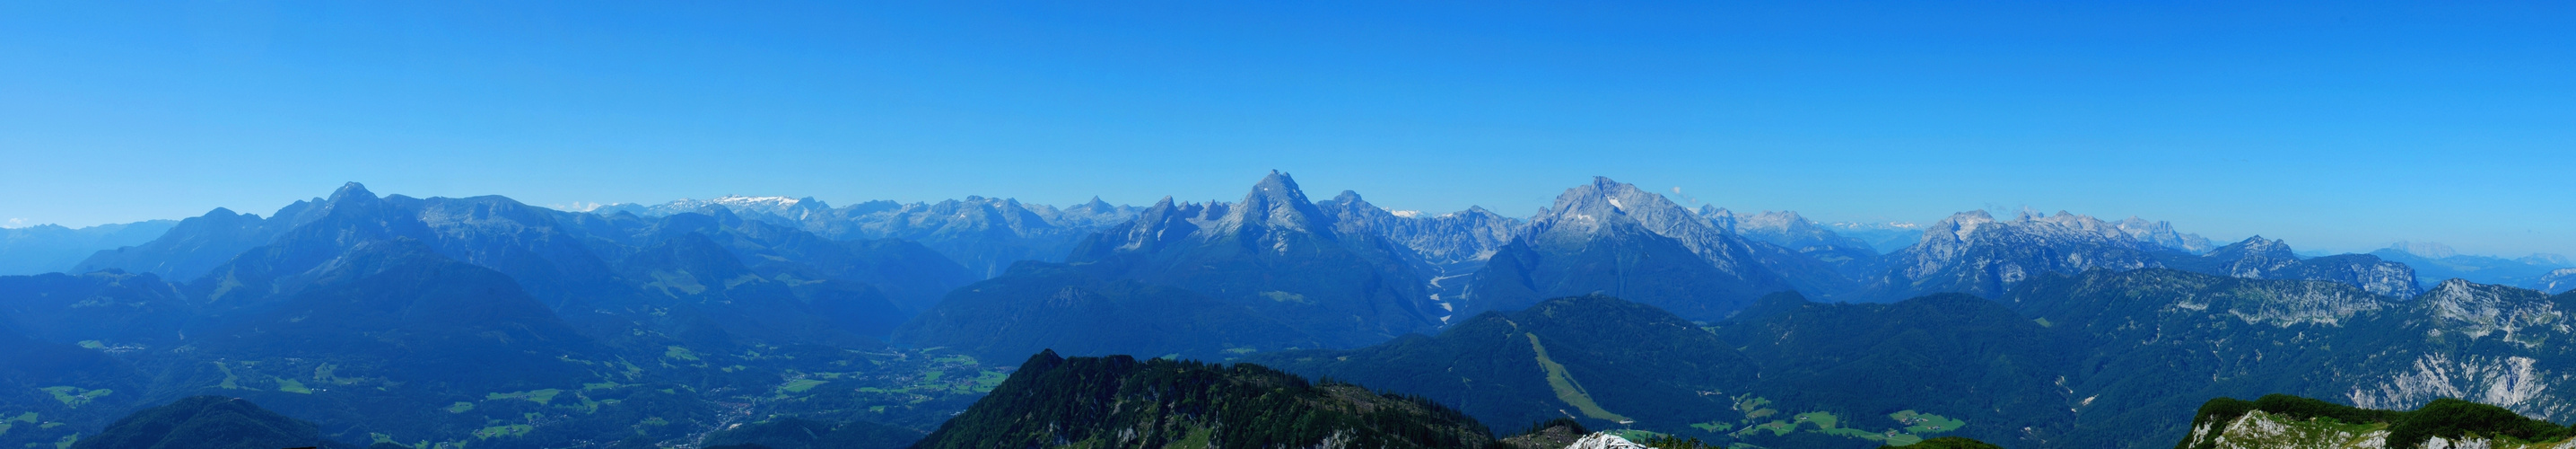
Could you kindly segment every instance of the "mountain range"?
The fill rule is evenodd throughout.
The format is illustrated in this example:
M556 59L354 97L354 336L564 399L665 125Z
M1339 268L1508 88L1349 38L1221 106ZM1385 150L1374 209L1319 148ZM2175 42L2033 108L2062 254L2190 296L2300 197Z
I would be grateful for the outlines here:
M2453 396L2543 419L2569 419L2566 326L2576 275L2561 259L2442 255L2436 246L2310 257L2263 236L2219 246L2164 222L2028 212L2006 220L1974 210L1925 226L1817 223L1796 212L1687 208L1653 192L1603 177L1568 189L1533 217L1513 218L1480 208L1442 214L1386 210L1347 190L1318 202L1287 173L1269 173L1235 201L1056 207L983 197L933 203L869 202L835 208L809 198L734 197L560 211L500 197L424 198L377 194L354 182L262 217L220 209L181 221L84 231L98 248L64 272L0 277L1 446L77 444L134 412L199 396L238 398L310 424L330 444L424 447L639 447L931 443L947 445L1185 443L1371 441L1396 446L1518 444L1489 428L1617 429L1627 436L1775 447L1877 447L1966 437L2018 447L2140 447L2184 439L2201 399L2290 393L2370 408L2405 409ZM1340 411L1252 417L1219 398ZM1342 424L1247 433L1230 426L1298 420ZM1060 413L1055 429L1013 427L1026 413ZM1887 232L1911 233L1911 242L1889 250ZM977 410L997 397L1012 411Z
M178 224L178 220L151 220L139 222L99 225L74 229L57 225L42 225L20 228L0 228L0 275L30 275L61 271L74 265L98 250L139 244L156 238Z

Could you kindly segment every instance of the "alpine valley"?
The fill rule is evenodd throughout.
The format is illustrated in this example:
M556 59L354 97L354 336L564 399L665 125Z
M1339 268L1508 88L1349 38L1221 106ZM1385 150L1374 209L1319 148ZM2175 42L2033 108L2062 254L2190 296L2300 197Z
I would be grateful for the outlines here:
M1527 218L1476 208L1442 214L1384 209L1352 191L1313 197L1289 175L1271 171L1235 201L1046 205L983 196L921 204L874 200L836 207L812 198L742 197L549 209L498 196L456 198L380 195L355 182L263 215L216 209L197 217L73 229L55 226L0 230L0 448L1361 448L1754 448L2569 447L2576 398L2576 264L2552 254L2515 258L2463 255L2437 244L2405 243L2364 254L2303 254L2281 239L2210 240L2156 220L1970 210L1927 223L1818 223L1796 212L1693 206L1605 177L1572 186Z

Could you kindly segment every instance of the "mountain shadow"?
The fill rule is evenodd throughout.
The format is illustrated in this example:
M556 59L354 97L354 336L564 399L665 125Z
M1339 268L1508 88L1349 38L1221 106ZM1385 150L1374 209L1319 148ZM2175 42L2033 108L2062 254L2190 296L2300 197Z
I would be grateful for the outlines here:
M1119 354L1171 355L1204 359L1222 359L1258 351L1320 347L1314 339L1245 305L1216 299L1192 291L1129 280L1106 280L1076 266L1024 261L1006 275L960 288L935 308L915 318L896 333L896 342L922 347L946 347L986 360L1002 360L1051 348L1065 354L1096 356Z
M180 399L169 404L141 410L109 426L96 435L81 439L69 447L77 449L267 449L291 448L358 449L359 446L323 439L315 423L288 417L262 408L246 400L219 396L195 396Z
M1500 443L1476 420L1427 400L1377 393L1349 384L1311 382L1297 376L1251 364L1221 365L1182 360L1152 359L1141 361L1123 355L1100 358L1065 358L1043 351L1025 363L990 394L914 445L922 449L1075 446L1133 448L1193 447L1228 448L1315 447L1426 448L1499 448Z

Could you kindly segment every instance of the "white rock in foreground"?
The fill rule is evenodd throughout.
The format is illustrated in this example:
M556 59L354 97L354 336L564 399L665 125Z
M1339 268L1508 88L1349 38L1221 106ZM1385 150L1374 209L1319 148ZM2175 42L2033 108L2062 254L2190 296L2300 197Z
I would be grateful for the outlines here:
M1570 445L1565 449L1649 449L1645 446L1640 445L1613 434L1601 432L1588 435Z

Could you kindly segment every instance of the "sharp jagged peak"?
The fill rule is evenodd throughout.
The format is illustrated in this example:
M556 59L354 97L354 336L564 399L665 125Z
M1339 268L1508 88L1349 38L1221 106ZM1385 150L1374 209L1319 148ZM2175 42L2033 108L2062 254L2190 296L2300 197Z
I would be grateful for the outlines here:
M320 199L309 205L310 209L297 222L306 222L326 216L354 211L365 211L380 203L379 197L357 182L349 182L336 189L328 198ZM281 217L288 209L304 209L305 204L289 205L286 209L281 209Z
M1331 218L1308 199L1290 175L1273 170L1253 187L1214 227L1219 232L1235 233L1252 232L1265 228L1314 233L1331 236Z
M328 197L327 202L338 203L347 200L373 200L379 198L358 182L347 182Z

